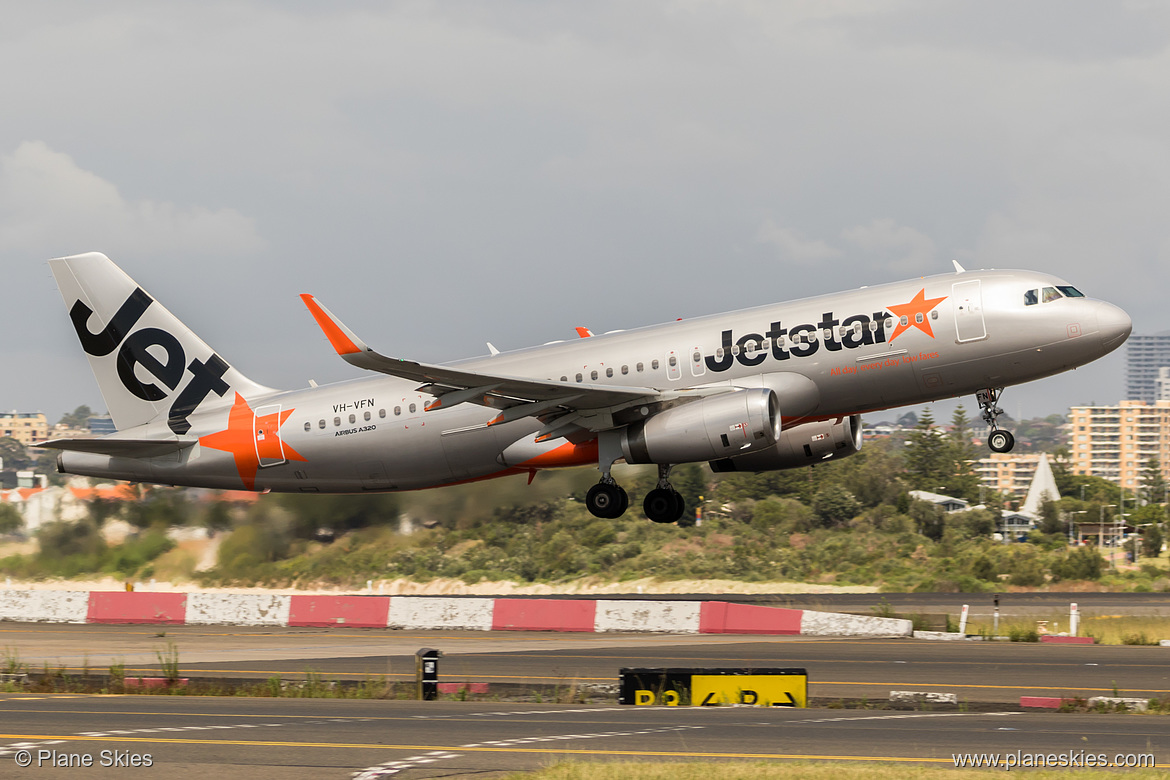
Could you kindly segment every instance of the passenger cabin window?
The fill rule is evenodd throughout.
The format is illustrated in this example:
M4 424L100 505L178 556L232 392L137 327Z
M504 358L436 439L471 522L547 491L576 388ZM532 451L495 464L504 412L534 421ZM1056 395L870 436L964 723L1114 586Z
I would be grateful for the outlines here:
M394 409L394 415L396 416L400 416L401 414L401 406L396 406Z
M905 314L900 317L900 324L903 326L907 326L909 321L908 322L908 318Z
M386 411L383 407L382 409L379 409L379 418L383 418L383 420L386 416Z
M590 376L592 381L593 380L597 380L598 378L598 373L596 370L592 370Z
M669 365L673 367L678 365L677 364L677 360L676 356L672 355L669 358Z
M651 362L651 366L652 370L658 370L660 365L659 360L655 359Z
M312 427L310 422L306 422L304 425L304 429L306 432L310 432Z
M696 350L693 354L693 361L697 364L701 362L702 358L700 351Z
M644 371L644 364L640 362L636 364L636 371L640 373Z
M324 430L326 427L326 420L322 418L322 419L319 420L318 428Z
M628 365L623 365L621 368L621 372L623 375L627 375L629 373L629 369Z
M612 378L614 374L613 369L612 367L606 369L606 374L607 378Z
M409 412L411 413L415 413L416 411L416 404L412 402L409 406Z
M1027 290L1024 295L1024 301L1026 306L1036 305L1039 301L1039 290Z
M567 376L562 376L560 379L561 382L567 382L568 380Z
M364 420L366 421L370 421L371 419L371 412L367 410L364 414Z
M335 427L339 427L341 424L341 418L338 416L334 418L334 423Z
M354 424L356 421L356 415L352 414L350 414L348 418L350 424Z
M582 374L578 373L575 376L575 378L576 382L580 383L584 380Z

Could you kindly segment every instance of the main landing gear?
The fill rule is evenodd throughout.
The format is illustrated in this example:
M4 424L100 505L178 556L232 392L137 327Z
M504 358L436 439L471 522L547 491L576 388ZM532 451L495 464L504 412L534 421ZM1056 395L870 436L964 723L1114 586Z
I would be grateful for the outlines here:
M681 519L685 511L685 502L681 494L670 485L668 478L671 465L658 465L659 477L656 488L650 491L646 496L643 503L643 508L646 515L651 521L658 523L674 523Z
M1013 450L1015 439L1011 432L997 427L997 418L1004 411L997 406L997 402L1004 388L988 388L977 392L977 402L982 412L982 418L989 426L991 430L988 436L988 446L993 452L1004 453Z
M586 496L586 505L588 509L594 516L605 519L615 519L621 516L628 508L629 500L627 492L611 478L607 475L589 490Z
M671 467L667 465L659 465L659 478L657 486L647 494L643 503L643 508L648 518L656 523L673 523L682 518L686 508L682 495L671 486L667 478ZM627 510L629 502L628 494L609 474L604 472L601 481L590 489L586 496L586 508L596 517L606 519L617 519Z

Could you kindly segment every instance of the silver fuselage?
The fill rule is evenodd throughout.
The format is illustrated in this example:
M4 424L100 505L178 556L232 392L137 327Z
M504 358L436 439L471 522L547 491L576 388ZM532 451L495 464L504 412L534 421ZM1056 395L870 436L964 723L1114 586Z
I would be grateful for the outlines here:
M454 363L460 370L585 385L632 386L664 390L716 385L767 386L777 375L800 392L778 394L785 430L806 422L972 394L982 388L1009 386L1057 374L1095 360L1121 345L1130 331L1130 319L1115 305L1085 297L1067 297L1025 305L1027 291L1068 284L1048 275L1019 271L971 271L922 278L549 344ZM532 440L541 424L531 417L488 427L497 410L467 402L426 412L423 405L434 399L415 382L379 375L246 399L247 407L230 420L226 407L198 408L187 418L200 443L178 452L152 458L129 458L82 452L63 452L59 464L65 472L167 484L239 489L253 473L252 489L297 492L350 492L417 489L549 467L597 463L587 448L547 456L561 442L543 445ZM207 438L237 427L246 442L248 412L255 416L251 436L260 441L252 455L206 446ZM120 432L115 437L146 439L167 435L162 421ZM277 421L265 429L258 419Z

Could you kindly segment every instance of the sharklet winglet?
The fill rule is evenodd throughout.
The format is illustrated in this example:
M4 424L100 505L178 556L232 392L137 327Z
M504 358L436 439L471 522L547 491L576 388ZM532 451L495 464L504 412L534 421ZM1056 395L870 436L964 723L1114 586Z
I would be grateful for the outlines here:
M372 350L366 345L347 327L330 312L311 294L301 294L301 298L319 326L337 353L343 356Z

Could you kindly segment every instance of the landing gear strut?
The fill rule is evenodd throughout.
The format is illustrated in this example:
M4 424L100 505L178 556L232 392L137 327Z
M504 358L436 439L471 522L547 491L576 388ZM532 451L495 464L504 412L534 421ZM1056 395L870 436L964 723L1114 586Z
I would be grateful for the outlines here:
M657 523L673 523L681 519L685 511L685 502L682 496L670 484L668 478L671 465L659 465L659 479L656 487L647 494L643 503L643 509L650 520Z
M993 452L1006 453L1013 449L1015 441L1012 432L998 428L997 418L1004 411L997 406L997 402L1004 388L987 388L977 392L977 402L982 412L982 419L992 428L988 436L988 446Z

